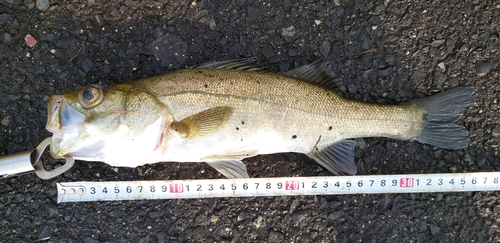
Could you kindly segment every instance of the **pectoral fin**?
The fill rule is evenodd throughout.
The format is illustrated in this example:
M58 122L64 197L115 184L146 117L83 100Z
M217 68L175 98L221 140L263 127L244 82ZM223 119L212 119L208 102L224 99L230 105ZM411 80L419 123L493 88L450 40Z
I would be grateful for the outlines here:
M354 149L357 142L350 140L344 140L330 146L320 150L315 150L308 154L307 155L336 175L352 175L356 174L357 170L357 166L354 161Z
M233 112L233 108L226 106L220 106L222 107L217 107L206 110L188 117L178 122L171 123L171 128L180 134L183 138L191 138L197 136L203 136L211 134L219 130L220 127L226 123L229 119Z
M249 178L245 164L238 160L227 160L225 161L217 161L207 162L208 166L209 165L228 178L232 179L235 178Z

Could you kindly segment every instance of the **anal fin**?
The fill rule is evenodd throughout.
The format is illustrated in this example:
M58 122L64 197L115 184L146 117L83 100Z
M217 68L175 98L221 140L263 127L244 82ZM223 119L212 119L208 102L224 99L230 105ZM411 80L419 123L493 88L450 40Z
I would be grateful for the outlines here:
M357 173L357 166L354 161L354 149L357 142L350 140L343 140L328 147L319 150L315 150L307 154L311 158L324 167L336 175L353 175Z
M249 176L245 164L238 160L227 160L225 161L219 161L205 162L209 165L228 178L232 179L239 178L249 178Z

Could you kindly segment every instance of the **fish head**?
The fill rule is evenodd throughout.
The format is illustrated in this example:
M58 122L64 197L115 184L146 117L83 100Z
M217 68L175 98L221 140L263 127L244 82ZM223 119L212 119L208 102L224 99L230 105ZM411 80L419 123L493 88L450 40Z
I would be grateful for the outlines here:
M53 133L50 149L51 157L58 159L67 156L82 160L103 161L112 164L129 163L125 161L117 161L136 151L146 152L155 150L163 138L164 129L173 121L173 117L168 108L153 95L130 84L119 84L107 88L97 85L90 85L70 93L59 95L54 95L49 99L48 106L46 129Z

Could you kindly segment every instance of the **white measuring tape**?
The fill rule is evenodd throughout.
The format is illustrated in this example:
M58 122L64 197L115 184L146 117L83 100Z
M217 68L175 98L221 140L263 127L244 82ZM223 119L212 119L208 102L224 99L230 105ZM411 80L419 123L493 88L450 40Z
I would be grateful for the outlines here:
M370 175L348 176L314 177L290 177L268 178L182 180L134 181L72 182L57 183L58 195L58 202L106 201L119 200L170 199L193 198L238 197L313 195L352 194L399 193L434 192L492 191L500 190L500 172L486 172L480 173L427 174L392 175Z

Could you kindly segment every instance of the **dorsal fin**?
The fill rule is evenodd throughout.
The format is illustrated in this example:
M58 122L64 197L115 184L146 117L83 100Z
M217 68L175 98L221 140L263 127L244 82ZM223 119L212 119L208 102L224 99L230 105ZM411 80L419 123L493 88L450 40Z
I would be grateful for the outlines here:
M310 64L304 65L284 73L284 75L302 80L303 81L334 91L341 92L340 87L336 80L335 81L336 75L330 70L331 63L324 59L320 59ZM265 72L265 69L255 62L257 60L253 57L249 58L237 59L222 61L212 61L188 67L194 69L198 68L215 69L230 69L254 72Z
M340 87L336 80L335 81L336 76L331 70L330 66L332 66L330 62L324 59L320 59L312 63L298 67L292 70L285 72L285 75L305 81L315 85L320 86L327 89L335 91L340 91Z
M251 58L235 59L231 60L221 61L212 61L192 66L189 68L199 68L222 69L232 69L246 71L257 72L261 72L265 70L259 65L255 62L257 60L253 57Z

